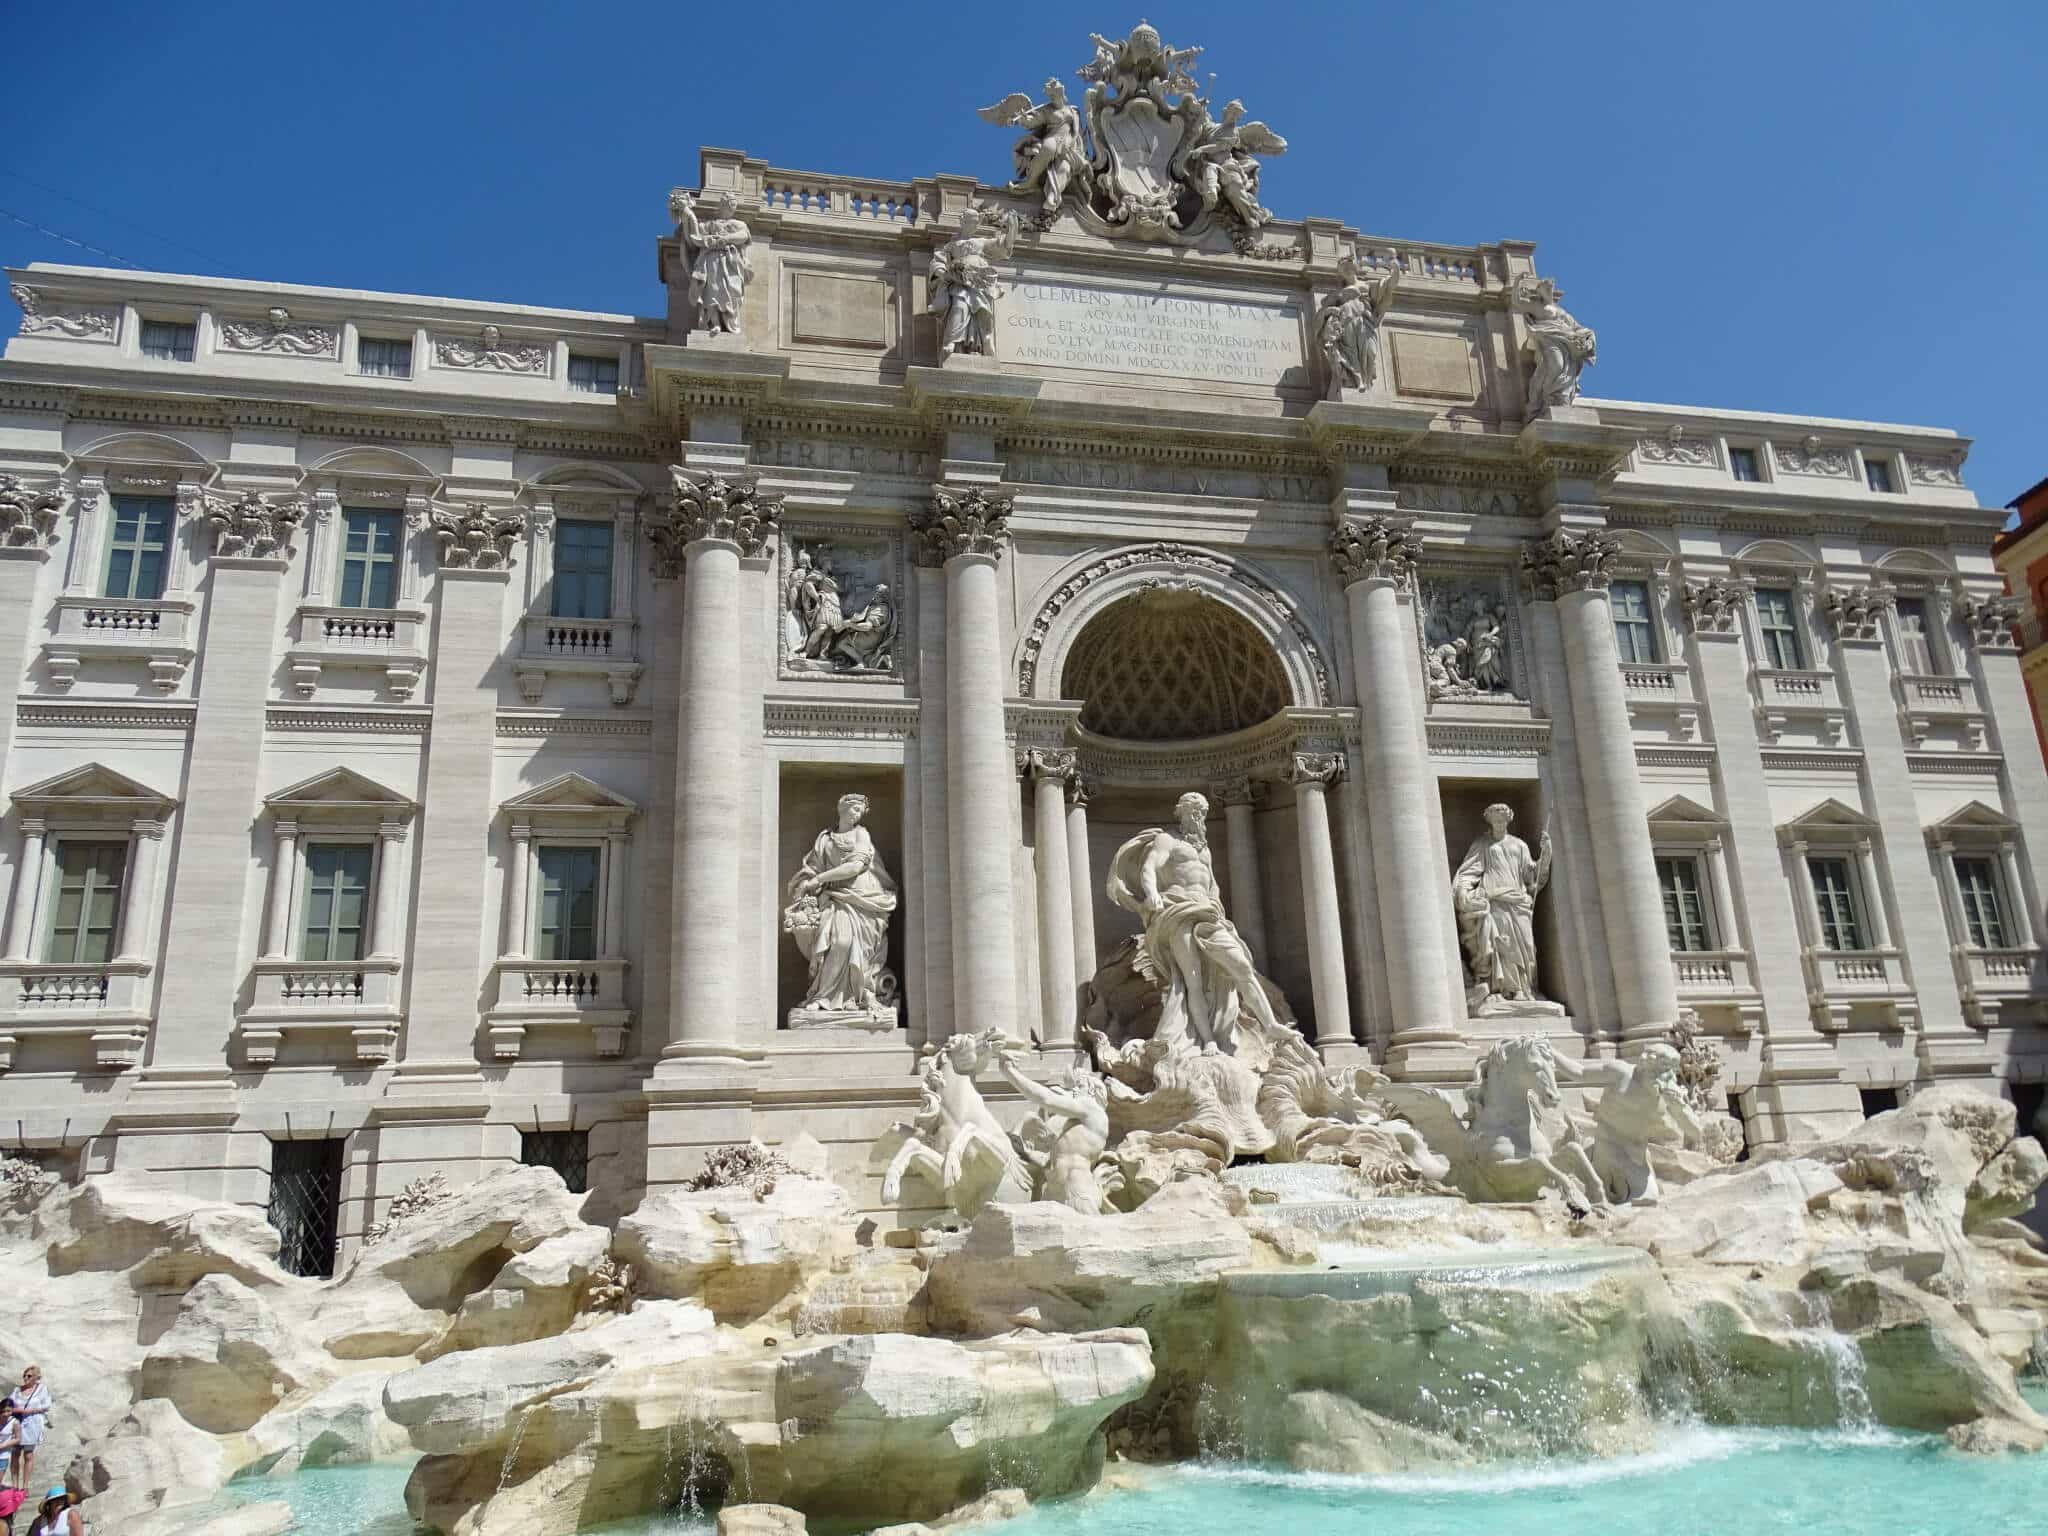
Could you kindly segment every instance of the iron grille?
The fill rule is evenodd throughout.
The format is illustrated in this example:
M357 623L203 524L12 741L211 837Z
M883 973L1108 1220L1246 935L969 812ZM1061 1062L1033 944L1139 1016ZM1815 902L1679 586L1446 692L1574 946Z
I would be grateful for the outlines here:
M522 1165L551 1168L559 1174L570 1193L581 1194L588 1191L588 1133L584 1130L522 1131L521 1160Z
M304 1277L329 1278L333 1272L345 1145L345 1138L272 1140L272 1171L268 1218L281 1237L280 1264L289 1273Z

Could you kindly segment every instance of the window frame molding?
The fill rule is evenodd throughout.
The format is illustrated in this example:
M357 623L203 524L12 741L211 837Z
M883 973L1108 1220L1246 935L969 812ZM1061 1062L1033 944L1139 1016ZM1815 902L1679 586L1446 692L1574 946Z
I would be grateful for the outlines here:
M1821 572L1818 560L1769 554L1740 557L1729 562L1730 578L1744 593L1739 618L1750 661L1750 674L1757 697L1756 717L1763 739L1774 744L1794 722L1811 721L1822 745L1841 746L1847 738L1847 716L1833 664L1833 650L1819 618ZM1767 590L1785 590L1791 593L1795 642L1805 665L1788 669L1771 665L1764 645L1759 594ZM1797 553L1779 542L1776 549Z
M1705 880L1704 903L1714 947L1698 951L1670 951L1682 1004L1716 1020L1730 1033L1749 1034L1763 1023L1763 1001L1755 981L1755 958L1746 938L1727 849L1732 830L1726 817L1680 793L1657 805L1647 814L1654 858L1689 858L1695 860Z
M645 666L638 654L640 625L636 610L640 521L647 494L641 487L599 482L591 476L566 482L528 485L522 492L528 543L521 636L512 671L525 704L541 704L551 677L585 676L603 679L612 705L622 707L632 702ZM553 615L557 522L564 521L607 523L612 527L610 617L603 619L560 618Z
M2032 997L2041 983L2042 951L2027 876L2023 830L2018 822L1982 800L1972 799L1924 829L1936 869L1950 941L1950 951L1966 1015L1977 1028L1993 1027L2003 1006ZM1959 856L1987 859L1992 865L2002 917L2015 941L1996 947L1971 944L1956 860Z
M410 702L427 665L427 612L423 603L418 533L427 526L432 500L441 482L431 474L354 469L323 472L316 470L306 478L310 496L305 584L293 621L293 641L285 656L292 691L301 699L315 698L326 669L382 671L386 696L393 702ZM395 513L400 519L392 608L345 607L338 601L345 546L345 516L348 511Z
M1903 957L1894 940L1896 928L1879 824L1871 817L1831 796L1777 827L1777 834L1796 895L1795 908L1809 999L1817 1027L1832 1033L1848 1028L1855 1004L1876 1003L1886 1027L1904 1030L1918 1023L1918 999L1907 983ZM1853 910L1862 930L1862 949L1832 950L1823 944L1817 893L1809 858L1837 857L1847 862Z

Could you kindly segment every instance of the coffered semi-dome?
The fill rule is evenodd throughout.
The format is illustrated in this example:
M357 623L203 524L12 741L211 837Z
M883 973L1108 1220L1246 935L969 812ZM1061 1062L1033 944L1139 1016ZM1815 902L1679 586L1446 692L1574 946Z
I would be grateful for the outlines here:
M1115 602L1091 621L1075 641L1063 668L1061 696L1083 701L1080 724L1104 736L1143 741L1179 740L1224 734L1259 724L1287 706L1291 698L1282 667L1266 640L1251 623L1222 604L1194 592L1161 586Z

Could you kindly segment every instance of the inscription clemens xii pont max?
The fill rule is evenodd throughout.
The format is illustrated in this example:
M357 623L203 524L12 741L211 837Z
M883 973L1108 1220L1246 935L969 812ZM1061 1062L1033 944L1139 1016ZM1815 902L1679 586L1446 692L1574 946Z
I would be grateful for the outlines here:
M1127 288L1098 287L1024 279L1013 283L1003 301L1001 354L1015 362L1113 372L1132 372L1274 386L1301 365L1302 345L1299 310L1292 304L1216 300Z

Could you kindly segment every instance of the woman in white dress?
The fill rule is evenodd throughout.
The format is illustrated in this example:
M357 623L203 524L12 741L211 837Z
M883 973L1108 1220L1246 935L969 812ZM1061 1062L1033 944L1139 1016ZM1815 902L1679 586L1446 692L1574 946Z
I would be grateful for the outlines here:
M25 1368L20 1385L5 1399L4 1412L16 1425L20 1447L14 1456L10 1470L12 1486L25 1490L29 1485L35 1451L43 1437L52 1401L38 1366L32 1364Z
M861 821L869 807L865 795L847 794L838 800L838 826L820 833L788 888L792 904L785 912L785 929L791 933L810 966L810 987L803 1006L807 1012L830 1012L872 1009L886 1005L882 993L888 922L897 905L897 888Z
M71 1498L65 1486L51 1487L40 1507L28 1536L84 1536L85 1527L80 1513L72 1504Z

